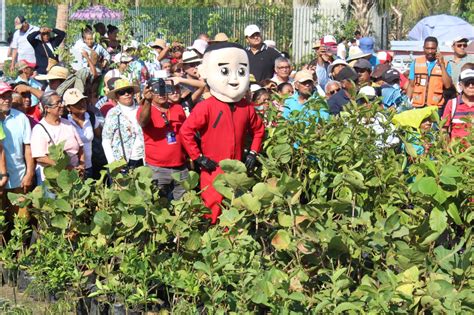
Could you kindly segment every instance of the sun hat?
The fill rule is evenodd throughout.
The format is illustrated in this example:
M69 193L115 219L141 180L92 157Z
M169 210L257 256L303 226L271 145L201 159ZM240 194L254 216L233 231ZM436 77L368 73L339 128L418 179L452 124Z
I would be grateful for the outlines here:
M328 67L328 74L331 74L334 67L338 65L343 65L348 66L348 63L342 59L337 59L331 63Z
M20 72L21 71L29 67L30 68L35 69L37 64L26 61L28 60L21 59L17 64L17 68Z
M224 33L220 32L222 33L217 33L214 37L214 39L209 41L209 44L220 42L228 42L229 40L228 36Z
M182 63L184 64L195 63L201 62L202 60L197 53L193 50L188 50L190 51L185 51L183 54L183 59Z
M2 95L7 92L12 91L13 91L13 90L10 84L7 83L3 81L0 81L0 95Z
M300 82L300 83L308 81L312 81L314 83L313 75L308 71L304 70L303 70L296 72L294 79L296 82Z
M41 80L39 81L48 80L52 80L57 79L66 80L69 75L69 71L67 68L60 66L53 66L47 73L46 75L39 75L34 78L37 80Z
M245 37L249 37L256 33L260 33L261 32L258 26L253 24L251 25L249 25L245 28L244 33Z
M194 51L202 56L208 46L208 42L202 39L196 39L193 43L193 45L189 47L188 46L188 50L194 50Z
M128 80L124 79L119 79L114 82L113 83L113 89L111 90L107 93L107 97L111 99L116 99L116 92L126 89L131 88L133 88L134 92L134 93L138 93L141 90L138 86L131 83Z
M366 53L361 50L361 48L357 47L351 47L348 58L346 60L347 63L351 62L351 61L366 57L371 55L371 53Z
M150 47L154 48L158 47L163 49L167 47L166 42L164 39L158 38L157 37L154 42L149 45Z
M83 95L83 94L79 89L75 88L71 88L67 90L66 90L63 95L63 101L64 105L68 106L69 105L73 105L77 104L80 100L87 98L87 97Z

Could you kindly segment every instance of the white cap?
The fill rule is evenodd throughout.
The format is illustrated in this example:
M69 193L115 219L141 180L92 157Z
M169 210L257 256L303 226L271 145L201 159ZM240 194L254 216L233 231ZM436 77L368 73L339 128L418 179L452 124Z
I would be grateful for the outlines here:
M125 51L131 48L136 49L140 46L139 45L138 41L134 40L132 40L129 45L125 45L124 47L124 51Z
M458 42L462 41L469 42L468 38L467 38L463 36L458 36L454 38L452 42L453 46L456 42Z
M256 33L260 33L261 32L258 26L256 25L249 25L245 28L244 33L244 35L247 37L249 37Z
M358 95L363 95L367 97L376 97L376 93L375 89L371 86L363 86L359 91Z
M263 87L257 84L251 84L250 87L250 91L253 93L261 89L263 89Z
M83 94L79 89L75 88L72 88L65 91L63 97L62 96L64 104L65 105L74 105L80 101L81 100L87 98L87 97L83 95Z
M337 42L334 36L330 35L325 35L321 40L321 45L337 45Z
M462 81L467 81L469 79L473 79L474 77L474 70L470 69L466 69L460 73L459 80Z

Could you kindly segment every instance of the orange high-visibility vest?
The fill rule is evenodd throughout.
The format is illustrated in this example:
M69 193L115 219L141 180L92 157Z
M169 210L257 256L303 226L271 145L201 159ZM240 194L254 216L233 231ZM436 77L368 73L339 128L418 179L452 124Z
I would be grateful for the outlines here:
M440 107L444 104L443 93L442 71L440 66L437 62L429 76L428 73L428 69L426 57L422 56L415 59L415 72L414 87L412 97L412 103L413 107L436 106Z

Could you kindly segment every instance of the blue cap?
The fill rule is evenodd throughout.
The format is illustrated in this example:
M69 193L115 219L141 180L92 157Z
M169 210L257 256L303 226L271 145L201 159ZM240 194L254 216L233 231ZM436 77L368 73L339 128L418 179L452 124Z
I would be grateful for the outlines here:
M359 46L361 50L365 53L374 53L374 39L369 37L364 37L359 39Z

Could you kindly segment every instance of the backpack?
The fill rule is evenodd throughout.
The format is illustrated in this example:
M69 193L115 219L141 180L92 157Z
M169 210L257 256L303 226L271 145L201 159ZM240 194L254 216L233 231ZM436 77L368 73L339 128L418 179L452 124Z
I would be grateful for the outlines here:
M108 162L103 149L102 144L102 138L94 136L92 143L92 156L93 178L98 179L100 176L100 170L104 169L104 167ZM94 130L96 121L96 117L94 113L90 111L88 111L91 124Z

